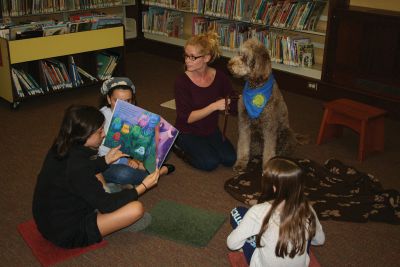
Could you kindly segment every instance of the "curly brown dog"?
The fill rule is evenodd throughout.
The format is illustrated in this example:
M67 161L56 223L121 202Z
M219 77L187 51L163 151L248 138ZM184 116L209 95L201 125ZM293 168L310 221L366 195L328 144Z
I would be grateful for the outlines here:
M263 174L265 171L265 166L269 159L277 155L287 155L292 152L293 148L298 142L293 132L290 128L287 107L277 84L272 75L271 61L268 51L262 43L255 39L248 39L240 48L239 55L232 58L228 64L228 68L234 76L244 78L246 83L243 93L238 102L238 109L239 117L238 121L239 135L237 149L237 160L234 166L235 170L241 172L245 171L251 154L253 156L262 154L263 162ZM269 89L261 89L269 86ZM259 94L262 90L265 94ZM255 113L252 106L255 106Z

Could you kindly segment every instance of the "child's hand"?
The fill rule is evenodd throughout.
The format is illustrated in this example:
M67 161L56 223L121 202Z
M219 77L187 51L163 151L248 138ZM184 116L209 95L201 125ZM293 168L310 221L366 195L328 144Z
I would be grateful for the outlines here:
M110 164L114 162L122 157L126 157L130 156L126 154L119 150L121 146L122 145L120 145L116 147L111 149L110 150L105 156L105 160L107 164Z
M148 189L154 186L158 183L159 176L160 174L160 170L157 168L154 172L150 174L146 177L144 179L142 183L144 184L147 189Z
M132 167L130 168L138 169L139 165L139 161L138 161L134 159L128 159L128 163L127 161L128 166Z
M128 166L129 166L135 169L145 170L143 163L135 159L128 159Z

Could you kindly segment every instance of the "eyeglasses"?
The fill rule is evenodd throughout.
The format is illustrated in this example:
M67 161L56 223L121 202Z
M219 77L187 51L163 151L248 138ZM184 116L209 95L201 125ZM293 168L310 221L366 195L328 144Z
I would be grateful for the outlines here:
M204 55L198 56L196 56L184 54L183 56L185 60L188 58L192 61L196 61L198 59L202 57L204 57Z

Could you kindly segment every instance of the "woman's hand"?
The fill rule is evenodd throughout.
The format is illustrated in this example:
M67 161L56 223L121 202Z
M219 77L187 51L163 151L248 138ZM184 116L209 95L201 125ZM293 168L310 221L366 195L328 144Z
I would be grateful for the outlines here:
M201 109L197 110L191 112L186 122L190 124L200 120L206 117L215 111L221 110L222 111L226 109L225 100L226 99L220 99L216 101ZM228 99L228 104L230 103L230 99Z
M130 156L126 154L119 150L121 147L121 145L120 145L116 147L111 149L110 150L105 156L105 160L107 164L110 164L114 162L122 157L126 157Z
M213 109L216 110L225 110L226 106L225 99L220 99L211 104L212 106L213 104ZM230 99L228 99L228 106L230 103Z

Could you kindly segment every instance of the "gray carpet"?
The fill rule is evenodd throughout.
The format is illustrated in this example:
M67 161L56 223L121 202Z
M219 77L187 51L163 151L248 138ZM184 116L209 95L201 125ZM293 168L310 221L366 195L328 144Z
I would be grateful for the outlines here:
M31 218L31 204L34 184L45 154L57 132L64 109L72 103L98 104L99 93L97 89L88 88L53 95L29 99L22 104L18 111L10 111L8 102L0 101L0 123L1 127L0 144L1 159L0 164L0 211L1 215L0 230L0 261L2 266L39 266L29 249L17 232L16 225ZM104 248L64 262L60 266L228 266L226 239L231 230L227 220L205 248L197 248L141 233L117 233L107 238L109 244ZM387 224L369 222L363 224L332 221L322 221L326 236L326 244L313 250L322 266L399 266L400 244L400 227ZM168 160L178 168L172 175L161 178L158 186L140 198L148 211L160 200L168 199L194 207L227 214L231 208L240 203L224 191L224 182L235 173L230 169L222 167L209 173L196 170L188 166L172 154ZM398 136L400 132L400 122L386 119L386 145L384 153L370 156L362 163L357 161L358 138L352 131L345 131L342 138L318 147L314 142L300 147L293 156L300 158L309 158L321 163L330 158L337 158L359 170L373 174L379 179L385 188L400 189L399 169L400 163L400 140ZM173 98L173 89L174 77L183 70L182 63L160 57L142 53L134 53L127 57L128 76L133 79L138 92L139 104L145 108L161 115L173 123L176 111L159 106L160 104ZM310 135L311 140L316 140L323 111L321 101L283 91L289 110L291 125L297 132ZM235 144L237 139L237 118L231 118L228 125L228 136ZM240 89L240 82L234 85Z

